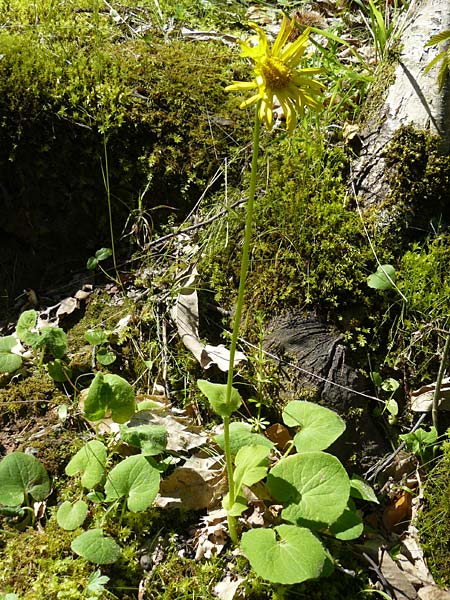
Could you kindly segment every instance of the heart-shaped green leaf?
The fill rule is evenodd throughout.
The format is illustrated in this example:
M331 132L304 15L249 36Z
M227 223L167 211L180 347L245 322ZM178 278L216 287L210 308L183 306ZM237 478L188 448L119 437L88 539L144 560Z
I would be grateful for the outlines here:
M107 374L97 373L89 388L87 396L84 405L84 413L87 418L94 421L99 420L105 417L107 411L110 411L112 419L118 423L123 423L129 420L134 414L136 410L136 404L134 390L132 386L123 378L115 374Z
M283 419L285 424L290 427L300 427L301 429L294 437L295 446L298 452L318 450L323 450L329 447L345 430L345 423L341 417L332 410L311 402L301 401L292 401L287 404L283 412Z
M107 450L104 444L98 440L91 440L74 455L68 464L65 469L66 475L72 476L81 473L81 484L88 489L92 489L100 483L104 475L107 455Z
M153 425L141 425L134 427L128 427L124 426L120 428L120 435L122 440L126 443L141 448L143 456L152 456L160 454L166 449L168 436L167 428L163 426Z
M350 494L351 497L375 503L379 503L374 491L372 487L361 478L357 475L353 475L350 482L351 485Z
M123 378L115 374L104 374L104 380L110 387L112 391L112 396L109 402L109 408L111 412L111 418L117 423L123 423L127 421L133 416L136 411L136 407L135 394L132 385Z
M336 457L320 451L299 454L282 459L270 472L267 479L268 488L274 498L287 506L281 513L284 519L293 523L312 522L328 525L332 524L342 513L347 505L350 489L350 481L344 468Z
M4 337L0 337L0 372L7 373L11 373L17 370L22 364L22 357L19 355L11 352L12 348L16 346L18 342L14 336L6 336Z
M100 420L105 417L106 412L110 404L112 397L112 389L105 381L103 374L99 372L96 375L90 385L88 391L84 404L84 414L87 419L94 421Z
M238 452L235 459L235 468L233 478L235 482L236 488L239 491L244 483L247 486L251 486L260 481L266 476L268 467L268 456L271 450L266 446L255 445L241 448Z
M111 364L116 361L117 356L114 351L110 350L109 349L105 347L101 347L103 348L99 348L96 354L96 359L101 365L106 366L110 365Z
M82 500L78 500L72 504L68 501L63 502L60 506L57 512L56 517L58 525L63 529L70 531L74 530L83 524L88 512L88 505Z
M284 524L272 529L253 529L242 534L241 548L256 573L263 578L272 582L288 585L302 582L306 580L320 577L327 556L321 543L309 529Z
M353 502L350 498L348 504L344 511L334 523L330 526L330 532L338 539L345 541L356 539L362 535L364 527L360 514L357 512Z
M105 331L100 329L90 329L85 332L84 336L88 343L94 345L99 345L104 344L108 341L108 337Z
M247 446L263 445L269 448L273 448L274 444L268 439L262 435L252 432L251 426L247 423L241 422L232 422L229 427L230 439L230 450L232 455L236 455L240 448ZM219 446L224 450L224 434L216 435L214 439Z
M130 511L135 512L143 511L150 507L159 491L160 479L159 471L153 467L145 456L141 455L135 455L127 458L118 464L109 474L105 485L106 501L110 502L125 496L127 500L127 505Z
M22 364L22 358L20 355L10 352L18 343L18 341L13 335L8 336L0 337L0 372L7 373L13 372L19 368Z
M384 290L391 289L395 286L396 274L395 268L390 265L380 265L375 273L371 274L367 279L368 286L374 289Z
M198 380L197 384L202 393L207 397L214 412L223 418L224 417L228 417L239 408L242 402L242 399L238 391L234 388L232 388L231 395L229 402L226 401L226 395L227 385L214 383L204 380Z
M33 332L30 330L34 329L37 323L37 319L38 313L34 310L27 310L22 313L19 318L16 327L16 333L20 340L25 343L32 346L34 342L38 339L39 335L37 332Z
M120 555L121 549L112 538L105 536L102 529L93 529L83 533L74 539L71 544L72 551L90 562L97 564L110 564L116 562Z
M30 495L35 501L42 501L50 494L51 488L49 477L45 469L38 459L31 455L20 452L14 452L4 457L0 462L0 504L7 506L20 506L24 501L26 495Z

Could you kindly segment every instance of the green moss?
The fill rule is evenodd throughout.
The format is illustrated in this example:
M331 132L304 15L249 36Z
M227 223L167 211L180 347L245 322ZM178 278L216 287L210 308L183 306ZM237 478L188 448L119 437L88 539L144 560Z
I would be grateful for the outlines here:
M397 318L393 321L390 334L390 344L391 350L390 363L404 368L416 387L427 381L434 381L439 365L440 350L444 342L444 332L448 329L450 322L450 285L448 279L448 274L450 267L450 235L446 233L432 236L423 242L412 244L411 248L401 257L398 268L398 287L407 298L407 302L403 304Z
M6 389L0 389L0 407L1 421L4 426L12 420L28 416L31 417L44 414L48 410L49 406L60 404L65 398L53 381L44 370L35 370L30 376L11 382Z
M409 241L424 238L424 233L438 229L444 219L448 209L448 192L450 181L450 157L440 152L440 139L426 132L415 130L411 125L397 129L387 149L385 161L390 191L381 210L388 212L390 222L387 229L391 229L391 239L400 238L404 248Z
M444 452L437 465L428 475L424 490L424 506L418 517L417 524L419 532L420 542L425 554L427 562L433 576L438 584L446 587L450 586L450 531L449 527L450 515L450 443L445 443Z
M347 170L347 159L342 148L325 145L321 137L300 128L290 139L282 135L274 140L268 148L269 168L267 191L258 196L255 213L255 227L252 244L251 267L247 287L247 306L253 307L249 313L260 311L270 314L290 308L319 310L324 315L335 314L338 307L341 315L347 310L358 313L365 300L364 285L368 267L373 261L359 216L348 203L344 181ZM212 232L210 253L200 266L205 277L210 280L218 301L228 307L232 305L233 297L230 293L230 284L236 285L240 260L240 244L226 241L242 239L242 213L227 216L228 231L222 226L219 236ZM261 187L265 174L265 165L261 165Z
M71 600L80 600L85 597L84 592L90 573L95 569L83 560L73 560L70 544L75 534L60 529L55 522L51 520L46 525L44 530L38 530L28 529L22 532L13 532L9 535L3 537L3 546L0 556L0 589L4 592L10 591L17 593L22 600L39 600L45 597L51 600L58 600L64 598Z

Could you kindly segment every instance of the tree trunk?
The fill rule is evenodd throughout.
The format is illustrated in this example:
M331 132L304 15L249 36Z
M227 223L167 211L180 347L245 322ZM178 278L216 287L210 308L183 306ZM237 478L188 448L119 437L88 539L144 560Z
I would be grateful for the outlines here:
M441 153L448 153L450 142L450 87L448 79L442 91L438 90L437 75L439 66L434 67L430 72L424 73L425 66L443 50L442 45L425 48L425 44L433 35L450 28L450 0L413 0L401 24L400 55L395 71L395 80L387 90L382 106L372 114L360 135L362 146L361 154L353 165L351 182L352 190L358 197L362 207L378 205L384 200L389 190L385 166L385 151L394 134L401 126L412 125L417 129L424 130L441 137ZM387 69L386 65L381 64L379 78L384 77Z

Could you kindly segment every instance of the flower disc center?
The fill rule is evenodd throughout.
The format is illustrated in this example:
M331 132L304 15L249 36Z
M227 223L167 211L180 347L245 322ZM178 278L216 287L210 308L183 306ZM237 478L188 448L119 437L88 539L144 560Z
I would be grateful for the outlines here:
M266 86L274 90L279 90L284 88L288 85L292 75L291 69L285 65L283 61L275 57L267 57L262 61L261 70L266 82Z

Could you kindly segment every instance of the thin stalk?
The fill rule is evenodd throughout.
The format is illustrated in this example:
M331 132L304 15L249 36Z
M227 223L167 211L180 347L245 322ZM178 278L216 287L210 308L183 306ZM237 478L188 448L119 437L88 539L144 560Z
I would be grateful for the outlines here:
M102 175L107 199L108 211L111 245L113 263L114 269L116 276L116 281L123 290L123 285L120 277L118 271L116 259L112 215L111 192L110 188L109 171L108 163L107 142L106 136L104 136L104 162L105 166L102 165ZM100 270L104 271L103 269Z
M435 391L433 396L432 409L432 419L433 425L438 433L438 408L439 404L440 392L445 371L446 363L447 359L450 349L450 334L447 334L447 336L440 365L436 382Z
M234 361L240 326L249 260L250 245L252 234L253 222L254 200L256 188L260 133L260 125L259 112L260 102L256 104L253 138L253 150L249 191L249 195L246 205L246 212L244 240L241 259L240 276L238 294L236 304L233 329L230 350L230 360L227 380L226 399L226 404L230 403L232 391L234 368ZM229 502L230 508L234 503L236 498L233 475L233 466L229 442L229 431L230 421L229 417L224 417L224 444L227 469L229 493ZM236 526L236 520L234 516L228 515L228 522L230 537L235 545L238 541Z

